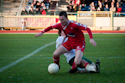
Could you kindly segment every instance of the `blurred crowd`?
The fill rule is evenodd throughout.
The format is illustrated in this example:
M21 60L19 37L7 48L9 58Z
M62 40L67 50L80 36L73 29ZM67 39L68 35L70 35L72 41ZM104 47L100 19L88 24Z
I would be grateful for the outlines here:
M46 15L47 10L49 9L51 0L29 0L27 5L25 9L24 7L21 12L21 15Z
M69 4L67 7L68 12L84 11L112 11L116 13L120 13L121 12L125 13L125 0L69 0L68 4ZM25 8L22 10L21 15L38 15L38 14L42 15L46 15L47 10L49 9L51 0L31 0L31 1L29 0L27 5L26 8Z
M69 6L68 4L67 8L69 12L84 11L112 11L117 13L121 12L125 12L125 0L69 0Z

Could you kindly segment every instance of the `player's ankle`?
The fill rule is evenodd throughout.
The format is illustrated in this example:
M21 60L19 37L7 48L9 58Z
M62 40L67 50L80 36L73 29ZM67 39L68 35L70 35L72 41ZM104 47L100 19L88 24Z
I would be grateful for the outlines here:
M74 69L78 67L76 65L74 61L71 69Z

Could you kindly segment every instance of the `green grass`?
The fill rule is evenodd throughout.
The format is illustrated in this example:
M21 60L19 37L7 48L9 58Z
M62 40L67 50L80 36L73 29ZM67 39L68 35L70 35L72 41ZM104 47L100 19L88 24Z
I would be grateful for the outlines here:
M93 45L89 43L89 38L88 34L85 35L86 41L86 48L84 54L85 57L93 61L95 63L96 59L100 59L101 63L101 72L99 73L78 73L72 74L68 73L68 70L72 67L66 62L66 58L62 55L60 61L61 68L57 74L49 74L47 70L49 64L53 62L52 56L53 52L55 49L55 44L49 46L43 49L26 59L8 68L1 72L0 73L0 83L125 83L125 38L125 34L93 34L94 38L97 43L97 47L91 46ZM17 60L31 53L41 47L45 45L55 41L58 36L57 34L45 34L41 37L39 37L35 38L34 35L36 34L0 34L0 69L4 66L8 65Z

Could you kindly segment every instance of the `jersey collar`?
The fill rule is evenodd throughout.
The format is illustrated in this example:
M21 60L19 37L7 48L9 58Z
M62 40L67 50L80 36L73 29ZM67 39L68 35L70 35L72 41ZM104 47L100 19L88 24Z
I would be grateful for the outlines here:
M65 30L69 24L70 22L70 20L69 20L67 25L64 27L62 25L63 29L64 30Z

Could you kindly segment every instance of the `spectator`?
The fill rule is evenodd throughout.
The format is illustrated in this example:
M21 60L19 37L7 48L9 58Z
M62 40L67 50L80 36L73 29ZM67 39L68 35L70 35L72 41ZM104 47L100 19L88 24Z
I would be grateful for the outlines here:
M75 1L73 0L69 0L68 4L75 5Z
M103 11L104 9L102 5L102 2L99 0L98 2L98 6L97 11Z
M116 12L116 8L114 6L114 2L111 2L110 12L111 11Z
M38 3L34 0L33 3L33 4L36 9L36 4Z
M81 4L81 0L75 0L75 5L80 5Z
M116 16L120 16L120 11L121 13L122 9L117 1L116 6Z
M40 10L41 6L40 2L37 2L36 7L37 8L39 8Z
M74 11L73 7L74 6L70 4L67 6L68 12L73 12Z
M75 10L73 8L74 4L74 0L70 0L69 3L68 7L67 5L67 9L69 12L73 12Z
M96 11L95 5L94 7L93 5L90 11Z
M119 2L120 7L122 4L121 0L117 0L117 2Z
M42 15L46 15L46 11L42 8L41 9L41 13Z
M22 12L21 10L21 15L25 15L29 13L24 9L26 8L23 8Z
M33 8L33 10L36 10L36 7L34 7L34 3L31 3L31 5L29 9Z
M80 11L80 7L79 4L77 4L73 6L74 11Z
M100 6L99 8L98 6L97 11L101 11Z
M86 11L86 8L83 3L81 6L81 11Z
M101 0L92 0L94 1L94 5L96 9L98 6L98 2Z
M41 2L41 8L42 8L47 11L46 7L44 3L45 2Z
M32 7L29 12L30 15L34 15L34 11Z
M90 11L96 11L96 9L94 3L95 2L91 2L90 7Z
M50 4L51 0L45 0L44 3L46 7L46 9L49 9Z
M90 6L95 6L94 3L95 2L91 2Z
M122 5L124 5L125 7L125 0L120 0L122 1Z
M36 12L35 10L34 14L39 15L40 13L40 9L38 8L36 8Z
M110 4L109 0L105 0L104 5L108 4L108 8L110 5Z
M104 8L104 11L110 11L109 6L108 8L108 4L106 4Z
M112 5L113 3L115 8L116 6L116 0L112 0L111 3L111 7Z

